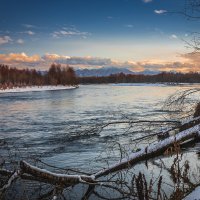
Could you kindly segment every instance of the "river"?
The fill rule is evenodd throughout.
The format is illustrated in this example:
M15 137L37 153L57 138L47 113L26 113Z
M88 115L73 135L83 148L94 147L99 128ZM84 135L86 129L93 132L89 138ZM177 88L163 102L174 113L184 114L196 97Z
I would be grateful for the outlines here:
M85 171L93 170L97 170L103 167L103 163L98 161L99 156L112 144L116 142L124 146L130 144L132 139L136 138L134 131L130 132L125 131L123 126L119 127L113 126L99 133L84 134L80 131L91 128L96 124L106 123L115 120L164 120L168 117L168 113L162 110L166 98L178 90L194 87L193 85L172 86L161 84L109 84L105 85L82 85L77 89L67 90L15 93L10 93L0 94L0 139L5 140L10 148L14 147L10 153L18 159L28 159L36 157L47 163L58 167L77 168ZM1 155L6 158L8 149L1 147ZM200 149L197 143L196 150Z

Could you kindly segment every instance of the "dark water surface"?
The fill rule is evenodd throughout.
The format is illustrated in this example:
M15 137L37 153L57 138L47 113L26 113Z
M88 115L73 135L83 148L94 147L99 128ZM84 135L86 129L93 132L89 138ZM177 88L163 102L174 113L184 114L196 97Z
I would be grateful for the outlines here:
M22 157L38 155L48 162L54 163L58 166L79 167L88 167L88 161L91 161L101 153L109 142L113 141L117 141L123 144L128 143L133 136L114 131L105 131L97 135L85 136L79 136L79 131L85 128L102 122L106 122L114 120L119 120L128 118L134 120L142 119L151 120L157 119L163 121L166 114L161 109L166 98L171 94L178 90L193 87L191 86L182 86L150 85L139 85L82 85L77 89L70 90L50 91L36 92L14 93L0 94L0 139L6 139L7 142L14 143Z
M0 138L6 141L11 151L12 156L16 155L17 159L23 159L27 160L34 157L39 158L49 164L59 167L77 168L86 171L92 170L94 171L106 165L97 159L112 143L117 142L123 146L130 144L132 139L136 138L134 131L130 132L125 131L121 125L113 126L99 133L94 133L80 132L97 124L105 123L115 120L164 120L168 116L167 112L161 109L167 97L176 91L182 89L186 89L194 87L193 85L177 86L142 84L134 84L132 85L126 84L116 85L81 85L78 89L53 91L14 93L0 94ZM200 147L199 143L184 156L192 163L197 163ZM8 154L8 149L1 146L0 155L7 158ZM155 175L160 172L153 166L149 165L148 171L154 171ZM140 164L135 170L135 172L143 171L144 167ZM116 159L112 156L113 161L119 160L116 154ZM141 132L137 137L143 134ZM157 127L158 130L162 127Z

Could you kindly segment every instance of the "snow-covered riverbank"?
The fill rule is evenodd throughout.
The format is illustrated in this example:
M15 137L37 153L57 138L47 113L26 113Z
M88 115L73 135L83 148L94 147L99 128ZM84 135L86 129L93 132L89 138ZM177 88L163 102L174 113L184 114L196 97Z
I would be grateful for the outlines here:
M24 92L33 92L46 91L61 90L65 90L78 88L75 86L67 86L59 85L57 86L32 86L22 87L18 87L9 89L1 90L0 88L0 94L3 93L9 93Z

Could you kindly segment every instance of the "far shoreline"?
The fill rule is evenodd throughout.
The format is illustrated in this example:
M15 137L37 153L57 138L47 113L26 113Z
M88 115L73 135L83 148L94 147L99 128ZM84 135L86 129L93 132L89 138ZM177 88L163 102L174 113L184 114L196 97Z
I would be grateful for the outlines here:
M69 90L78 88L80 86L65 85L67 86L63 85L46 85L44 86L32 86L16 87L8 88L4 89L0 89L0 94L7 93L13 93L30 92L35 92L48 91L65 90Z

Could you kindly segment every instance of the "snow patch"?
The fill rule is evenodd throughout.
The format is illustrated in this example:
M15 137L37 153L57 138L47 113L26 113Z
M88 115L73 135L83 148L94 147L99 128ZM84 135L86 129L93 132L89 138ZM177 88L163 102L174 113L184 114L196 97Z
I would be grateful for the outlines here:
M61 90L74 89L78 87L76 86L67 86L60 85L56 86L35 86L21 87L17 87L9 89L1 90L0 88L0 94L3 93L12 93L27 92L32 92L47 91Z
M117 86L146 86L144 87L149 86L154 86L163 87L167 85L164 83L114 83L116 84L112 84L110 85Z

